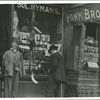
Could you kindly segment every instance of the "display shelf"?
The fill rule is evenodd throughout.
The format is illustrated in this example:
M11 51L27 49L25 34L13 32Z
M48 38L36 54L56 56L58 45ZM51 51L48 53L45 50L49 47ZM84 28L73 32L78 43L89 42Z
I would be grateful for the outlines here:
M37 81L47 81L48 79L48 75L36 75L34 76ZM18 81L33 81L31 79L31 75L27 75L27 76L20 77L20 80Z

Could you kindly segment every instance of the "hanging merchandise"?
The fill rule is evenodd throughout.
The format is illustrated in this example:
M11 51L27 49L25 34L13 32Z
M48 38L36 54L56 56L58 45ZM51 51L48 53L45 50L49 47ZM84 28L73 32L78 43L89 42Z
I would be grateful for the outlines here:
M87 67L91 69L93 68L97 69L99 68L98 63L97 65L99 57L98 48L98 44L97 40L96 40L92 37L86 37L84 43L84 51L83 60L85 63L85 69ZM95 69L93 69L93 70L94 70Z
M20 33L20 37L19 48L24 51L29 51L30 50L29 45L30 43L28 39L30 34L31 33L21 32Z
M32 24L31 22L32 26L31 27L33 28L35 24L35 18L36 14L35 16L35 11L32 11Z
M95 38L89 37L87 37L86 40L85 44L85 48L84 53L85 51L85 57L87 60L88 61L92 62L92 61L96 63L98 62L99 55L98 52L98 47L94 44L97 42L93 39Z
M20 39L19 44L19 48L23 55L23 61L24 59L23 64L24 68L23 68L25 71L24 75L28 74L29 73L30 73L28 69L29 69L29 53L30 49L29 45L30 43L29 39L30 33L24 32L20 32L20 38L19 36Z
M13 38L19 38L19 32L17 26L18 28L18 24L19 20L17 14L17 13L18 12L14 11L13 24Z
M48 50L47 45L49 44L46 42L50 41L48 39L46 40L47 35L45 35L35 34L35 48L33 50L33 54L32 52L33 56L32 55L33 59L32 62L34 63L34 67L33 65L32 68L31 67L33 73L35 74L33 75L38 75L40 76L43 75L41 76L45 75L46 77L47 73L47 69L46 71L47 67L46 62L47 54L46 53Z
M50 35L45 35L35 34L35 41L36 45L41 44L42 46L50 42Z

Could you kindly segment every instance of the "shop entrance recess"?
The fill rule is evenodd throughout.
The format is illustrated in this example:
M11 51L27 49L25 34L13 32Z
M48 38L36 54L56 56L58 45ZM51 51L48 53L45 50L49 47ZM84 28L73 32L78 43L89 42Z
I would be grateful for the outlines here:
M76 47L77 49L78 47L79 52L74 55L78 57L78 58L74 63L75 66L74 66L76 70L78 70L77 88L77 96L82 97L80 96L85 97L91 97L91 96L95 97L99 96L99 63L98 65L99 59L99 53L98 51L99 47L98 43L99 39L98 37L99 33L99 24L93 23L86 23L81 25L82 28L80 33L81 33L79 45L77 48L77 44ZM77 32L76 34L78 34ZM77 54L79 55L76 55Z

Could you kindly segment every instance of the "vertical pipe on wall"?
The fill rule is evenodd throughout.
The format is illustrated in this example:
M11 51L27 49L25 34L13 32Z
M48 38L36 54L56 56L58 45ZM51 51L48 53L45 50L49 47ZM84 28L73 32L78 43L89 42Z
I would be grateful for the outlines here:
M64 22L63 24L64 16L64 7L62 7L62 53L64 53L64 33L63 28Z
M62 32L62 38L61 45L62 43L61 52L63 53L63 57L66 58L64 56L64 34L63 27L64 21L63 23L64 19L64 12L63 14L64 10L64 7L62 7L62 15L61 17L62 23L61 22L62 26L61 25ZM65 87L64 86L66 85L61 82L60 87L60 97L64 97L64 93L65 95L64 91L65 93ZM64 58L64 62L65 62L65 59ZM65 65L66 64L64 64L64 65Z
M11 43L13 39L13 23L14 11L14 4L12 4L11 7L11 36L10 45L11 47Z
M64 64L66 67L66 63L65 60L66 62L65 51L65 46L64 48L65 43L65 39L64 36L65 38L64 26L64 19L65 21L64 16L65 13L64 10L65 12L64 7L62 7L62 51L64 58Z

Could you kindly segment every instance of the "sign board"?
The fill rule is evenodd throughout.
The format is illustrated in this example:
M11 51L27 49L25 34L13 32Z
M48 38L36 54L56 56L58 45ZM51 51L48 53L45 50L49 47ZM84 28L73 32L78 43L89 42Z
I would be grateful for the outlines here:
M89 6L85 6L81 7L71 10L70 9L67 13L66 11L65 18L68 24L69 23L75 23L88 22L96 21L100 21L100 5L96 5L96 3L94 6L92 5L88 7Z
M94 62L87 62L89 68L99 68L98 64Z
M52 14L61 15L62 10L58 8L45 5L41 5L37 4L39 5L33 4L18 4L16 7L21 9L30 10L38 12L47 13Z

